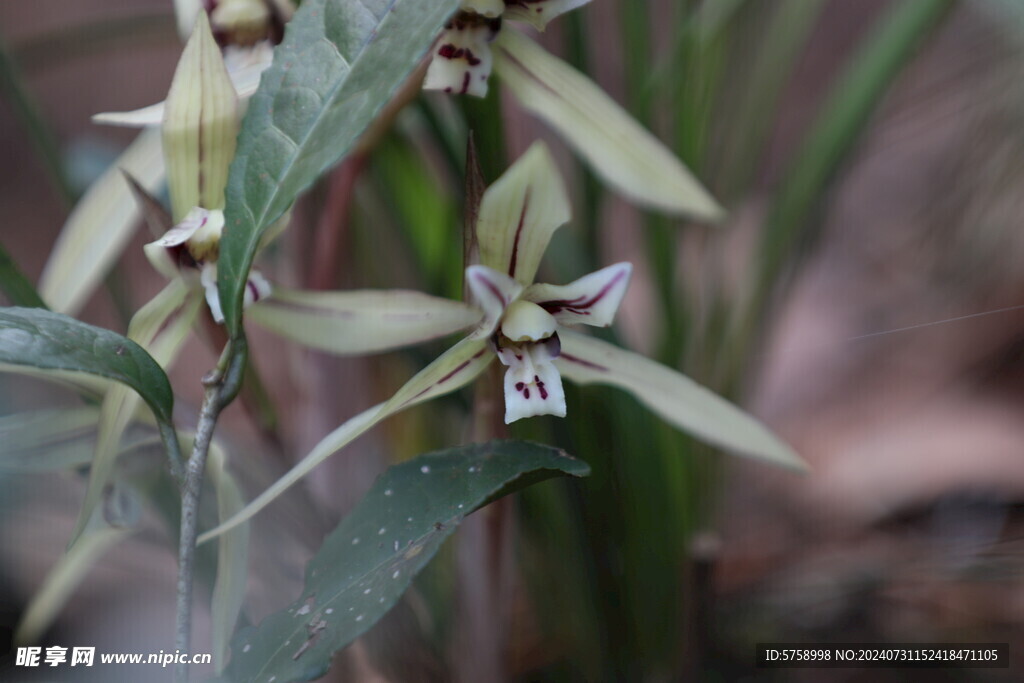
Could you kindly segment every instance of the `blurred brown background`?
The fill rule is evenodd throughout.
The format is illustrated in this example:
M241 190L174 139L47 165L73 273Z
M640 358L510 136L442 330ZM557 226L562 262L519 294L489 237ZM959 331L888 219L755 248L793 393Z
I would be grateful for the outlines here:
M710 569L705 588L714 594L707 656L724 662L722 670L752 676L750 646L768 632L777 640L1008 641L1018 655L1024 639L1024 308L1024 201L1024 96L1020 40L1024 33L994 2L961 2L895 84L822 206L820 233L776 308L757 366L751 405L807 458L813 471L804 478L735 463L725 484L720 527L701 536L701 559ZM92 126L88 117L95 112L135 108L162 99L179 51L169 0L40 0L0 3L0 37L19 60L29 89L82 183L131 138L131 133ZM832 0L823 11L786 91L756 189L731 208L738 251L763 220L764 202L847 55L888 1ZM119 650L156 650L169 641L173 556L120 550L72 601L61 634L87 633ZM0 238L30 277L37 278L67 212L9 106L0 105L0 205L4 209ZM34 503L3 519L3 607L12 617L64 546L77 501L75 482L47 480ZM116 285L137 306L161 284L142 259L125 258ZM294 409L288 420L290 445L302 451L334 418ZM85 320L119 328L118 302L102 291L82 313ZM213 358L198 343L178 369L176 386L191 387ZM300 537L276 579L256 578L280 589L297 579L307 548ZM612 47L594 71L611 94L621 93L622 76ZM338 492L329 477L311 487L329 510L348 508L355 492ZM265 368L276 391L297 391L293 359ZM889 672L833 672L829 680L903 680ZM597 0L590 9L596 26L614 24L615 2ZM109 49L108 31L132 17L138 32ZM355 489L370 483L379 462L353 472L338 464ZM605 219L623 226L636 219L630 209L613 203ZM533 122L509 132L514 148L538 133ZM66 40L68 28L90 26L93 38ZM375 665L357 648L358 669L367 680ZM361 369L339 363L345 382L358 383ZM261 595L268 608L293 596ZM334 409L340 417L352 412L343 397ZM259 345L256 352L271 358L279 350ZM814 670L791 680L822 680ZM308 396L280 402L302 407ZM558 49L557 30L546 41ZM1011 680L996 670L991 680Z

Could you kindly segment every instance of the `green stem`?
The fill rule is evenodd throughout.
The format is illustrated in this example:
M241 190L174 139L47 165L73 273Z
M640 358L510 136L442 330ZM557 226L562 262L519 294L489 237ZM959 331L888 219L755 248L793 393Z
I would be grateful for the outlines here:
M176 649L184 653L189 651L191 636L191 613L200 497L208 452L220 413L237 395L241 387L247 360L247 347L244 335L233 340L226 346L216 369L203 378L205 394L190 458L187 464L182 490L181 515L176 611ZM188 683L188 662L182 662L175 665L174 683Z
M507 165L500 95L500 91L496 83L492 83L487 96L483 99L469 96L462 96L460 102L467 126L472 133L478 150L481 169L486 182L492 182L505 171Z

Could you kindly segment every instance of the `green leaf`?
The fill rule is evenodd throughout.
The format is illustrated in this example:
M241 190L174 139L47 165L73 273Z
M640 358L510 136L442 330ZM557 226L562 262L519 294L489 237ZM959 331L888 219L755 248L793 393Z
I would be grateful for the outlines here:
M264 73L259 89L251 101L242 127L226 193L226 223L218 266L220 296L228 330L234 337L239 333L243 289L262 234L323 171L343 157L424 56L446 20L458 8L459 0L306 0L288 24L284 41L275 50L273 65Z
M173 395L168 379L159 364L138 344L114 332L83 323L67 316L36 308L0 308L0 362L48 370L74 371L99 376L122 383L137 392L150 406L159 421L170 422L173 407Z
M18 267L2 244L0 244L0 289L14 305L39 308L48 308L30 282Z
M590 467L555 448L522 442L495 442L459 447L420 456L390 468L328 538L307 568L305 588L300 598L287 609L269 616L257 627L243 630L234 638L232 658L225 678L235 683L254 681L309 681L325 674L333 653L364 633L396 603L413 580L466 515L491 501L536 482L558 476L587 476Z

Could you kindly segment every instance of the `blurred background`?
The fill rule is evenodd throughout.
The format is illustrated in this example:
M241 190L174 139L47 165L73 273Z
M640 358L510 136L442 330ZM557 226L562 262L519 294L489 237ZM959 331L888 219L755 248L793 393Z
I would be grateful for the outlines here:
M473 127L488 181L538 137L550 142L570 183L575 220L558 234L544 266L546 281L565 282L615 260L632 260L638 269L613 336L747 406L794 446L812 467L802 476L720 454L663 425L623 393L568 387L569 419L542 418L515 425L511 435L554 443L590 463L594 474L583 482L548 482L522 493L500 516L490 508L474 515L390 616L337 658L327 681L825 680L916 680L899 670L757 670L753 645L770 641L989 641L1024 646L1024 396L1024 6L1015 0L597 0L551 24L541 42L589 74L681 156L730 212L726 223L711 228L644 213L604 189L555 136L497 88L481 103L422 94L411 102L371 149L342 163L298 203L291 226L258 264L278 282L315 289L405 287L461 298L462 167L467 130ZM0 243L35 282L74 201L136 134L90 124L91 114L137 108L164 99L180 49L171 0L8 0L0 5ZM337 424L393 391L443 345L361 359L337 359L291 346L253 330L253 359L264 390L226 412L219 434L249 498L261 491ZM303 568L322 539L389 463L469 438L468 391L394 418L328 462L255 520L245 620L255 622L300 594ZM175 538L160 513L168 489L155 475L160 454L140 446L119 471L133 532L82 567L40 644L91 645L108 652L156 652L172 644ZM8 442L0 469L0 633L7 642L27 605L65 548L81 499L93 436L87 428L73 440L26 449ZM131 314L163 285L142 256L142 229L79 318L123 332ZM69 391L5 374L0 379L0 437L27 412L75 403ZM195 421L202 374L216 362L211 343L197 334L171 375L182 423ZM84 672L14 669L8 656L0 662L2 680L169 680L169 670L102 667ZM982 670L927 671L927 680L1017 680L1019 672ZM207 643L208 616L200 613L196 643ZM496 534L506 550L493 560Z

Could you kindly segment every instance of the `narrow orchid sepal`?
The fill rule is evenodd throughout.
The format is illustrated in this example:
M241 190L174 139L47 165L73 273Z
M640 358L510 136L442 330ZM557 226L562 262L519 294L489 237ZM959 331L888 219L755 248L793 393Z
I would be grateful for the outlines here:
M164 177L164 168L159 130L143 131L86 192L69 215L51 252L39 282L40 295L54 311L74 316L90 297L132 237L139 215L128 184L123 176L123 171L131 174L142 186L151 191L160 185Z
M482 373L493 360L485 341L467 338L455 345L414 376L386 402L375 406L355 416L330 433L287 473L236 514L212 529L200 535L198 542L203 543L218 536L251 518L329 457L346 446L381 421L405 409L426 401L455 391L472 381Z
M571 207L564 183L546 145L542 142L536 142L499 178L486 190L481 201L476 229L481 263L497 271L505 273L524 285L532 284L543 255L555 231L571 218Z
M334 292L304 291L276 288L273 296L252 307L247 314L247 319L261 327L305 346L337 354L374 353L421 343L463 330L479 323L481 319L480 311L463 303L411 291L356 291Z
M523 300L533 302L551 314L559 324L583 324L599 327L607 327L612 323L628 287L632 270L632 263L620 262L584 276L567 285L534 284L526 289L522 296Z
M638 203L670 213L690 216L697 219L712 221L722 218L723 210L677 157L588 78L548 52L524 35L515 31L502 31L493 45L495 70L523 107L547 122L578 152L605 181Z
M616 386L633 394L639 401L668 422L704 441L730 451L800 470L806 469L806 465L795 452L758 421L734 405L680 373L640 355L579 333L563 330L559 332L562 345L561 354L554 362L563 377L579 384L597 383Z
M223 209L228 168L234 156L239 123L238 98L226 70L219 46L215 42L206 13L202 11L197 17L195 27L179 61L168 95L161 129L162 133L173 219L179 222L193 207L200 206L209 209Z
M226 70L240 101L248 100L258 88L262 73L272 64L273 50L271 44L265 41L248 48L229 46L223 50L223 57ZM106 112L93 115L90 120L95 124L139 128L160 125L164 119L166 102L160 102L140 109L124 112Z
M588 4L591 0L509 0L503 16L507 20L527 23L540 31L544 31L548 22L564 13Z
M179 278L174 280L135 314L129 324L128 337L147 350L160 365L166 368L174 362L198 313L200 301L196 291ZM101 408L97 439L85 497L72 537L71 545L77 542L92 515L112 474L121 437L141 401L140 396L122 384L110 388L104 398Z

